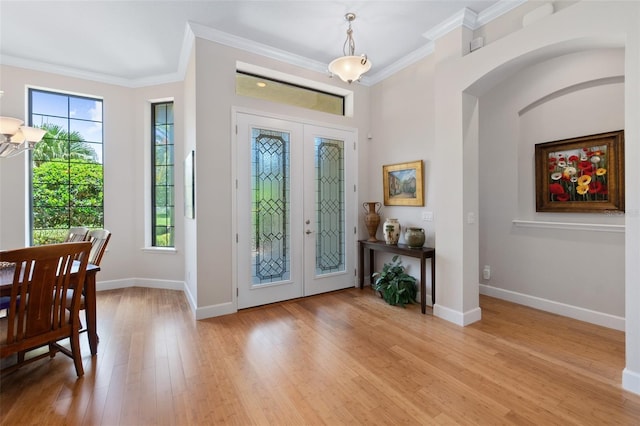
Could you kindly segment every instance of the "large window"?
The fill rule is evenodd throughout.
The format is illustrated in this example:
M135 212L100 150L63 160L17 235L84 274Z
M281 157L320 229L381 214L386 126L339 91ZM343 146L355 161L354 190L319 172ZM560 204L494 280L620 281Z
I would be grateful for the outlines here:
M47 130L43 139L31 153L31 244L38 245L63 241L70 227L81 226L92 228L102 228L104 224L103 183L103 108L101 99L30 89L29 94L29 125Z
M173 102L152 103L152 208L152 246L163 247L174 247L175 231L174 175L174 125Z

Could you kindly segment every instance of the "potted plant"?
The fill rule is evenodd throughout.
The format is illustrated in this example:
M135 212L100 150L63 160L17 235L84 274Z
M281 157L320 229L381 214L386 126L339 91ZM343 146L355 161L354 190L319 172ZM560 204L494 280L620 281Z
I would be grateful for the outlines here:
M385 301L391 305L400 305L403 307L407 304L416 302L417 291L416 278L408 275L398 255L395 255L390 263L385 263L381 272L375 272L373 275L374 281L371 287L377 291Z

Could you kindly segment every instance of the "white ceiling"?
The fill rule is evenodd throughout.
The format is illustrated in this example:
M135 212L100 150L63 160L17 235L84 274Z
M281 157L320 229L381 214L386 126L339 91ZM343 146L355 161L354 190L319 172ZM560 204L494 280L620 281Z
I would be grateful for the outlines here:
M214 34L247 44L246 40L259 43L262 48L281 50L279 57L294 56L298 63L308 61L309 68L326 70L326 65L334 58L341 55L347 27L344 15L349 11L357 14L353 29L357 55L366 53L373 65L368 78L392 73L405 58L425 53L438 33L446 32L455 21L459 21L467 8L465 19L470 15L476 20L471 25L480 25L519 4L524 0L504 0L498 1L464 0L311 1L298 0L282 1L192 1L110 0L106 1L0 0L0 63L126 85L135 86L179 79L187 23L194 23L193 27L215 29Z

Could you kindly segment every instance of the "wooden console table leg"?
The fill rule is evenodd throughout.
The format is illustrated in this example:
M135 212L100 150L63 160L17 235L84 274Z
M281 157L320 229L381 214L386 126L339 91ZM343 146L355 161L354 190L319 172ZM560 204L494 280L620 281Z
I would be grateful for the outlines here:
M431 272L432 284L431 288L432 296L432 306L435 306L436 296L436 280L435 282L436 276L435 270L436 266L435 257L435 253L433 253L433 257L431 259Z
M359 262L358 273L359 285L360 289L363 289L364 283L364 246L361 242L357 245L359 245L359 256L358 260Z
M425 277L426 279L425 268L425 263L426 259L424 257L420 259L421 264L420 269L421 267L420 276L421 282L420 282L421 304L421 310L424 315L426 312L426 282Z
M369 279L370 285L373 284L373 276L375 265L375 259L374 254L375 250L371 249L369 249Z

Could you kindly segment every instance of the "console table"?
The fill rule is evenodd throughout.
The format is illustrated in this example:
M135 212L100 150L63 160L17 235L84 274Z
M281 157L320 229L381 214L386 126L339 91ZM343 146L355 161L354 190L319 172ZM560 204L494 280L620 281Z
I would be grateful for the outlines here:
M431 289L432 301L435 305L435 248L428 247L414 248L409 248L406 244L388 245L383 241L378 241L358 240L359 252L359 285L361 290L364 285L364 253L365 249L369 249L369 277L373 273L372 269L375 265L374 260L374 255L375 251L380 251L403 255L420 259L420 283L421 305L422 313L426 313L426 278L425 267L426 259L431 259L431 280L432 284Z

